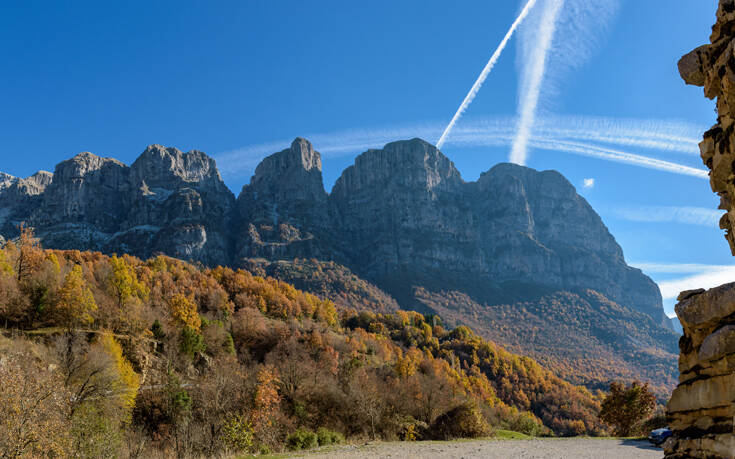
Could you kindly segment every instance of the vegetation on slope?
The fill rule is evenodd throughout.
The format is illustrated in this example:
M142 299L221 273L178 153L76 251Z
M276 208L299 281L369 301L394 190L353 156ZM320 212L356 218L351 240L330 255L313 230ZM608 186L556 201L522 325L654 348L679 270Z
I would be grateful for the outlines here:
M530 434L553 433L564 435L601 433L598 397L560 380L529 358L516 356L480 338L465 326L446 331L439 319L405 311L377 314L345 310L339 313L332 301L299 291L285 282L227 268L205 269L163 256L144 261L129 256L111 257L91 252L42 250L26 230L16 243L7 243L0 251L0 319L7 337L0 342L0 418L5 424L0 431L0 452L13 457L44 455L94 457L169 455L181 457L192 454L212 456L226 452L281 450L288 444L312 446L314 438L338 442L341 436L408 440L485 435L495 428L508 428Z
M418 287L413 294L423 305L435 311L451 324L464 324L512 351L529 355L560 376L575 384L584 385L592 390L607 390L611 381L646 381L660 400L666 400L676 383L678 373L676 365L678 349L676 334L659 326L648 316L611 301L596 291L562 292L547 293L532 301L491 305L478 303L464 293L452 291L432 292Z
M242 261L244 268L253 273L264 277L269 276L289 283L300 289L324 298L332 300L338 307L384 313L398 310L399 306L395 299L374 285L357 276L345 266L329 261L320 261L313 259L301 259L274 261L270 261L263 259L246 259Z
M651 317L614 302L594 290L567 292L540 285L505 283L501 286L455 278L447 272L400 275L378 281L385 291L358 277L348 269L336 263L302 259L274 261L255 259L243 261L244 266L251 272L274 277L293 284L298 288L335 301L337 307L384 313L395 311L400 306L393 298L397 299L403 307L429 314L439 314L449 326L467 325L484 338L492 340L512 352L530 356L557 375L576 385L583 385L592 391L607 390L612 381L647 381L661 403L667 399L677 380L678 335L656 324Z

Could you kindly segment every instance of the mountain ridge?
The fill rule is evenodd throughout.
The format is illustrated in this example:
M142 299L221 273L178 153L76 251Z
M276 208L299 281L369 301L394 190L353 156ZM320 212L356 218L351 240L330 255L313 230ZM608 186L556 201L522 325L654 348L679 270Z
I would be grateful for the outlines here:
M321 172L321 156L306 139L296 138L290 147L265 158L236 198L222 180L214 159L199 151L185 152L151 144L131 165L85 153L60 163L53 174L36 174L34 179L0 178L0 226L0 235L12 239L20 222L33 226L46 247L132 254L145 259L159 253L212 266L220 265L263 270L326 297L335 296L345 303L356 302L363 309L393 310L397 307L433 314L443 311L452 315L455 323L474 323L470 316L462 317L437 298L458 293L468 296L467 311L499 305L542 305L550 295L571 291L568 303L581 305L585 315L607 301L617 304L621 327L636 327L631 311L642 313L664 329L672 330L671 321L664 315L659 287L639 270L626 265L622 250L597 213L561 174L505 163L497 164L473 182L466 182L450 159L421 138L395 142L362 153L343 172L329 193L325 190ZM676 336L669 332L646 345L657 348L655 366L665 365L666 370L640 370L639 375L663 374L658 385L669 385L675 359L669 353ZM621 337L608 338L590 335L589 345L612 355ZM525 321L537 320L534 314L515 316L516 324L504 323L522 332ZM599 293L605 301L584 301L586 289ZM512 339L485 327L485 334L518 345ZM613 371L589 380L592 387L617 373ZM525 351L539 355L539 349L529 344ZM549 348L559 350L562 343L553 340ZM586 335L592 322L576 331ZM646 346L624 347L631 352ZM568 357L567 363L578 361L578 357ZM637 365L629 358L624 365Z
M19 179L0 189L1 234L11 237L22 220L35 227L49 247L97 249L147 256L157 252L210 264L236 265L244 258L288 259L317 258L339 262L372 279L421 268L431 276L434 269L475 276L497 283L515 281L575 288L594 288L612 299L646 313L670 328L670 321L664 316L658 287L640 271L625 264L622 250L597 214L564 177L556 171L539 171L507 163L496 164L473 182L465 182L452 162L431 144L420 139L391 142L382 149L370 149L359 155L337 180L330 194L323 187L320 155L307 140L297 137L289 148L264 158L237 198L222 181L214 159L197 150L186 152L151 144L130 166L111 158L104 158L85 152L58 164L54 173ZM368 245L377 252L366 257ZM27 190L17 189L25 182Z

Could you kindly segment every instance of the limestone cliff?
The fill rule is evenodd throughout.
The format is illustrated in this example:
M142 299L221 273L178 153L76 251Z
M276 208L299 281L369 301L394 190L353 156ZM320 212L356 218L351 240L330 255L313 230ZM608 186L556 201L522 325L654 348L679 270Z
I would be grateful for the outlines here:
M371 149L357 157L336 182L331 194L323 194L320 168L303 159L303 151L311 152L299 138L291 148L265 159L239 197L242 218L248 234L238 239L240 256L259 256L272 259L313 257L340 262L395 295L404 307L418 308L421 303L412 298L411 287L418 285L437 290L470 291L478 301L492 303L514 301L532 294L563 289L595 289L617 302L645 313L667 328L671 325L663 311L659 289L648 277L625 263L621 249L596 213L565 178L555 171L540 172L511 164L496 165L476 182L466 183L452 162L432 145L420 139L389 143L382 149Z
M111 158L104 158L85 152L57 165L54 174L40 172L26 179L6 179L7 186L0 188L0 233L7 237L15 236L19 222L25 222L34 228L48 248L99 250L109 253L129 253L144 257L162 253L189 260L198 260L208 264L224 264L229 262L231 249L230 222L234 211L235 199L220 177L213 159L200 152L183 153L175 149L154 145L147 148L131 167Z
M626 265L621 248L592 208L560 173L499 163L474 182L465 182L452 162L434 146L420 139L388 143L384 148L365 151L339 177L330 195L323 188L320 155L306 139L297 138L289 148L265 158L236 200L222 181L213 159L199 151L184 152L158 145L149 146L131 166L85 152L59 164L54 174L40 173L26 179L0 176L0 234L11 238L22 220L34 227L48 247L101 250L148 257L158 252L207 264L239 265L246 259L288 260L310 258L339 263L394 295L405 308L422 308L410 290L417 285L435 291L464 291L480 302L496 304L527 300L553 291L593 289L620 304L646 314L667 328L671 322L664 316L659 289L645 274Z
M685 333L680 341L679 382L668 405L668 414L674 435L663 445L667 458L735 458L735 284L727 284L707 291L701 290L682 292L675 310ZM719 208L727 211L720 221L720 227L726 231L726 239L735 255L735 236L732 231L735 220L735 176L733 172L735 163L735 39L735 0L720 0L716 24L712 27L711 43L700 47L683 57L679 63L680 74L686 83L704 87L705 97L717 99L717 124L704 134L700 147L702 161L710 169L710 187L722 198Z
M590 205L561 174L508 164L495 165L475 182L465 182L454 164L434 146L420 139L393 142L360 154L338 179L331 193L324 190L320 155L306 139L296 138L291 146L264 159L237 199L222 182L214 160L198 150L186 153L158 145L149 146L131 166L85 152L59 164L54 174L40 173L25 180L0 175L0 236L15 237L18 223L26 221L50 248L98 250L109 253L130 253L145 258L159 253L212 265L245 267L293 282L318 294L337 298L340 305L365 310L389 311L398 307L439 314L452 325L473 323L477 329L527 354L548 357L550 366L569 379L599 389L612 377L650 380L660 396L669 391L675 377L675 335L663 311L659 289L644 273L627 265L619 245ZM564 352L568 333L578 334L577 353Z
M261 257L272 259L301 257L334 258L327 256L327 251L321 244L326 237L316 238L314 232L325 237L324 231L329 225L326 206L327 194L324 188L321 171L321 156L306 139L296 138L289 148L265 158L257 167L249 185L244 187L238 199L241 226L238 242L238 257L242 259Z

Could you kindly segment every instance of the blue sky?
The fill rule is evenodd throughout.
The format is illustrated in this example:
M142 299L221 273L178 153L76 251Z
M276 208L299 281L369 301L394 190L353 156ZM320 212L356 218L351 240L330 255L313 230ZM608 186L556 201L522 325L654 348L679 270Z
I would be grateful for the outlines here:
M103 2L3 2L0 12L0 97L1 171L24 177L84 150L130 163L151 143L205 151L217 158L223 176L235 193L247 182L260 157L283 148L295 135L309 137L324 155L324 177L328 188L360 151L395 139L421 136L434 143L526 1L468 1L452 3L425 0L354 2L337 1ZM675 68L679 56L707 41L717 0L597 0L566 0L552 38L541 86L527 166L562 171L600 214L624 250L627 260L640 266L660 284L670 313L676 289L733 281L732 257L717 227L716 200L705 179L686 173L641 167L638 160L609 161L589 154L629 153L702 170L695 146L701 132L714 122L714 104L704 99L701 89L683 85ZM507 161L533 62L527 58L539 41L538 27L551 0L538 0L530 16L511 40L473 102L441 150L455 162L466 180L473 180L497 162ZM582 155L564 151L571 141ZM573 9L594 2L594 11Z

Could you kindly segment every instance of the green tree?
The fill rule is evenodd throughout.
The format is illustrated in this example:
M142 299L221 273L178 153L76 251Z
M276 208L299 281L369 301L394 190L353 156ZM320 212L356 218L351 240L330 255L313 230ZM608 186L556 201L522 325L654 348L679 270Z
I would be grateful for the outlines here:
M600 420L613 426L615 436L628 436L639 433L641 423L649 417L655 408L656 401L647 384L642 384L635 380L627 387L618 381L610 384L610 392L603 401L599 416Z

